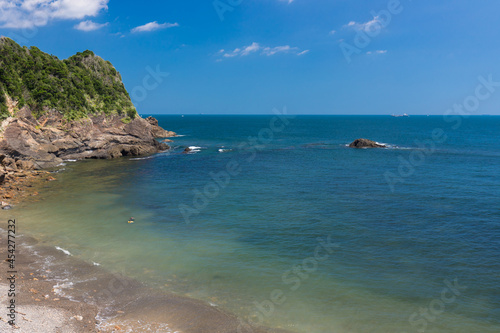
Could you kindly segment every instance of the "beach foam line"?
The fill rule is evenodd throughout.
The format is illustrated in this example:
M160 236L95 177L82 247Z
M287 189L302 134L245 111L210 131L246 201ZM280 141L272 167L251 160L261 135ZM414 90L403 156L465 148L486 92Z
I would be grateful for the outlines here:
M69 256L73 256L72 255L69 251L62 248L58 246L55 246L56 249L63 252L64 253Z

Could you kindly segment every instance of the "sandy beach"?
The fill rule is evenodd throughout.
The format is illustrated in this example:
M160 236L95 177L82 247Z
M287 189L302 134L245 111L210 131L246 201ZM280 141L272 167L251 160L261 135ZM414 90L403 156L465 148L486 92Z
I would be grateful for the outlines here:
M104 332L200 332L252 332L257 333L285 331L256 328L249 330L249 326L242 326L238 318L216 307L197 300L175 295L149 288L137 281L118 274L113 274L100 267L75 258L63 249L59 249L49 244L40 244L37 239L24 235L17 235L16 240L16 255L15 268L17 272L14 284L15 297L9 297L10 283L7 279L11 276L9 262L3 259L1 263L2 281L0 288L0 301L4 310L0 315L0 326L2 332L46 333L51 332ZM3 220L0 226L0 258L7 258L7 225ZM15 326L10 326L7 307L11 298L15 298Z

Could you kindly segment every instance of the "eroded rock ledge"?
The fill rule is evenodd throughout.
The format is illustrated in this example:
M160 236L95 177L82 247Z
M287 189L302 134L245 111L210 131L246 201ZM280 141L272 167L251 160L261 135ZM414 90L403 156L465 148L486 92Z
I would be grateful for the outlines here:
M50 112L39 119L34 118L29 109L24 108L15 117L10 117L3 121L1 126L2 130L0 137L0 152L16 160L27 161L33 164L33 169L42 169L56 166L66 159L109 159L124 156L135 156L146 155L169 149L168 144L157 142L156 138L176 136L174 132L167 131L158 126L157 120L152 117L145 119L137 117L127 124L123 123L120 116L109 116L99 115L72 122L66 122L58 112Z

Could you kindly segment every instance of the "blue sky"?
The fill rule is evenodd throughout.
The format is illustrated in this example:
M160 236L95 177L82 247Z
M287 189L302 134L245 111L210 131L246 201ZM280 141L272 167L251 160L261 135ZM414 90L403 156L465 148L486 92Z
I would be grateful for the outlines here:
M500 82L500 26L498 1L432 0L331 0L186 0L182 1L76 0L0 0L0 34L12 38L22 45L35 46L62 59L88 48L115 65L141 114L254 114L268 114L275 108L287 107L291 114L443 114L456 103L462 103L475 92L480 76ZM474 109L474 114L500 114L500 86ZM159 71L156 82L149 73Z

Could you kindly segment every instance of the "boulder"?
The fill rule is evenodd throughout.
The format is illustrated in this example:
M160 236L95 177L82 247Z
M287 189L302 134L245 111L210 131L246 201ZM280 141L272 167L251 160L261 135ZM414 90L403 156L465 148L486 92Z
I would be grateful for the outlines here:
M145 119L151 126L151 134L152 134L154 138L161 138L172 137L178 135L174 132L165 130L158 125L158 121L156 118L149 116L151 117L149 117Z
M361 139L357 139L350 144L349 143L349 147L354 148L386 148L386 146L378 143L374 141L366 139L360 138Z
M28 170L26 171L32 170L35 168L35 164L31 161L27 160L17 160L16 163L17 168L21 170Z

